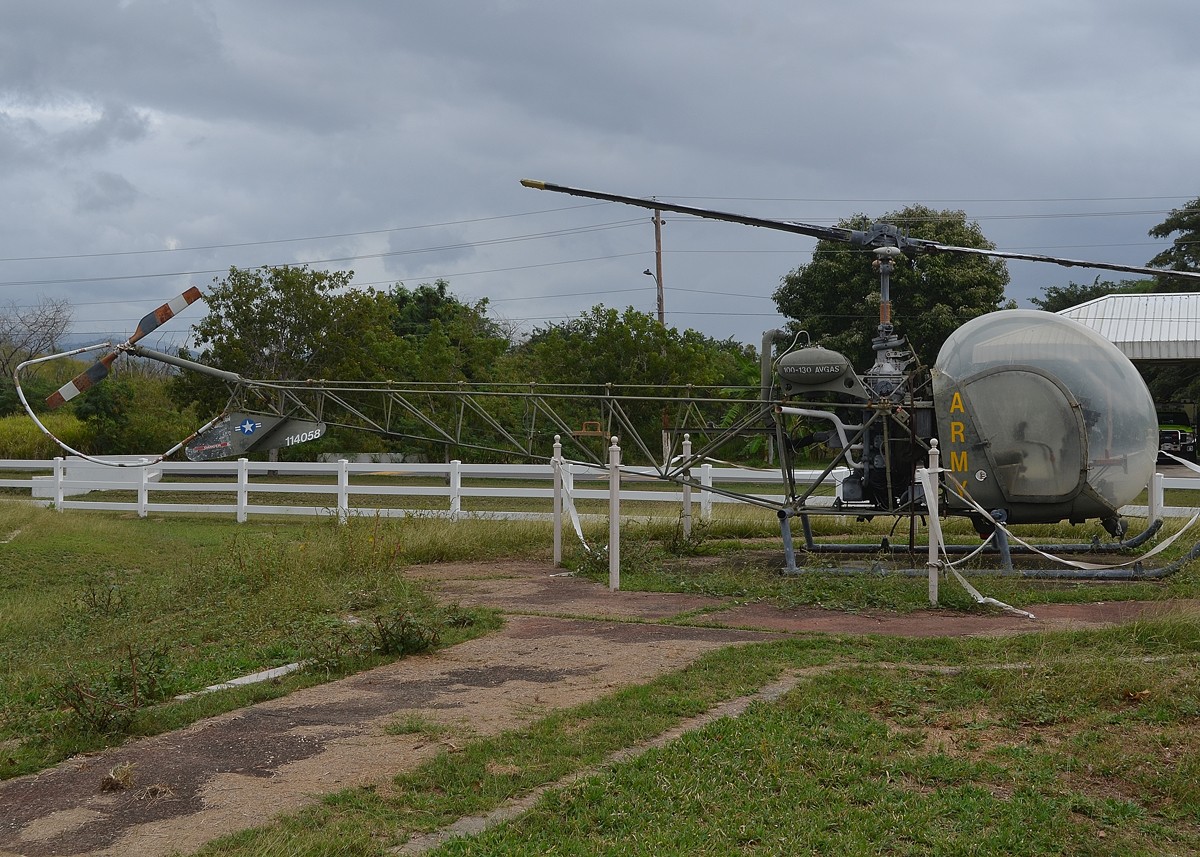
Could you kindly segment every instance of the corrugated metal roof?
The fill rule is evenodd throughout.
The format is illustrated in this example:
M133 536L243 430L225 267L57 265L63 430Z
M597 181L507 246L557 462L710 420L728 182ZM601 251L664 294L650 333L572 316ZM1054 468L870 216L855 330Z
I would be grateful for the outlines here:
M1064 310L1058 313L1087 325L1112 342L1131 360L1156 361L1200 360L1200 293L1155 293L1151 294L1110 294Z

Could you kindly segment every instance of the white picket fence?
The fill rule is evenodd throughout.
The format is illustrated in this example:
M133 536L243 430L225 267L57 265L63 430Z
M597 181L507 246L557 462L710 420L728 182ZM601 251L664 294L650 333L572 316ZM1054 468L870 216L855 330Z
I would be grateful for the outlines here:
M56 508L134 512L140 516L161 513L231 513L240 523L252 515L364 515L499 519L552 520L555 513L500 509L487 511L463 509L463 498L554 500L553 467L549 464L466 464L461 462L384 464L345 461L304 463L278 462L164 462L151 467L117 468L95 465L73 457L48 460L0 460L0 471L49 471L49 475L0 480L0 487L28 489L36 502ZM779 486L780 492L752 495L771 502L782 499L784 481L780 472L703 464L692 471L699 481L700 519L711 520L713 504L742 502L708 490L714 486L745 484ZM686 493L680 489L664 490L651 468L622 467L620 500L683 505ZM1164 490L1200 490L1200 478L1168 477L1156 472L1150 481L1147 506L1125 506L1121 511L1129 516L1191 516L1198 507L1165 507ZM609 488L572 488L574 481L608 481L608 467L564 461L563 481L573 500L610 500ZM234 493L234 503L152 502L154 493ZM440 508L397 508L368 502L370 497L446 498ZM300 506L251 501L251 495L311 495L329 500ZM463 480L545 481L548 487L463 485ZM271 473L282 477L335 476L336 483L263 482ZM136 491L136 500L85 499L91 491ZM820 476L820 470L802 470L795 473L797 485L810 485ZM393 476L396 484L367 484L351 480L364 476ZM444 485L401 484L413 478L440 478ZM832 474L836 490L849 471L839 467ZM834 496L812 497L814 504L832 504ZM204 481L179 482L173 479L207 477ZM608 517L607 515L581 515L585 519Z
M309 463L236 461L232 462L165 462L150 467L112 468L75 458L48 460L0 460L0 471L50 471L50 475L0 480L0 487L29 489L36 502L63 510L73 509L133 512L140 516L162 513L231 513L239 523L254 515L416 516L450 518L552 520L555 513L520 510L464 510L463 498L513 499L554 501L554 468L549 464L467 464L462 462L385 464L342 461ZM716 485L755 484L780 487L780 492L752 495L772 502L783 498L783 480L780 472L703 464L692 471L700 483L698 500L701 520L711 519L713 503L735 503L740 501L706 490ZM684 490L663 490L652 468L622 467L619 500L682 505L686 499ZM562 481L573 500L610 500L609 488L573 488L574 481L609 480L607 467L564 461ZM153 502L155 493L234 494L235 502L209 503ZM369 502L370 497L400 497L445 498L440 508L397 508ZM251 501L274 494L311 495L329 500L301 506ZM546 481L548 487L463 485L464 480ZM136 491L136 500L86 499L87 493L98 491ZM310 476L336 477L336 482L316 483L265 481L271 473L283 478ZM798 484L813 484L821 470L796 471ZM402 484L421 477L445 480L443 485ZM378 479L369 484L353 479L362 476L394 477L394 485ZM849 473L843 468L833 472L837 485ZM173 481L179 478L204 477L204 481ZM833 495L814 499L832 504ZM604 518L608 515L582 515L583 519Z

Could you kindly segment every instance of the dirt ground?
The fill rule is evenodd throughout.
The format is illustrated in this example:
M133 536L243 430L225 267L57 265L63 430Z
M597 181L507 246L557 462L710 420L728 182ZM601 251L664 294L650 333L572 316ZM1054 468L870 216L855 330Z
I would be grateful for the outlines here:
M714 648L795 633L870 633L915 636L970 636L1098 626L1131 619L1160 606L1131 602L1040 606L1035 620L1008 614L981 616L935 611L901 615L879 612L848 614L813 609L781 609L763 604L723 607L720 599L673 594L618 592L556 572L546 564L514 562L428 566L414 571L434 584L448 601L496 607L508 613L503 630L428 656L413 657L351 677L200 722L188 728L66 762L38 774L0 783L0 855L164 855L176 850L188 853L218 835L261 824L349 785L388 783L392 777L434 756L442 747L519 726L555 708L571 706L683 666ZM450 728L439 742L415 734L387 735L386 725L413 712ZM132 765L133 783L120 791L102 791L104 777L121 765ZM693 624L659 624L687 613Z

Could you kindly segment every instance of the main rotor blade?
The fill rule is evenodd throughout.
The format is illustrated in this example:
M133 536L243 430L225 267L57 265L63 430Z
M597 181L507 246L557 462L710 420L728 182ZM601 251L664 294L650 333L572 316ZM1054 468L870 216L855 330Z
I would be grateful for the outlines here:
M132 345L183 310L192 303L201 298L201 291L196 287L192 287L180 295L143 317L134 333L125 344Z
M653 210L667 211L795 233L826 240L850 243L867 243L866 233L837 227L830 227L760 218L640 198L574 188L530 179L522 179L521 184L526 187L562 193L582 197L621 203Z
M1156 276L1172 276L1195 280L1200 280L1200 273L1194 272L1097 262L1069 259L1037 254L1027 254L1003 251L943 245L934 242L909 239L910 244L916 245L918 252L925 254L950 253L968 254L1047 263L1068 267L1079 267Z
M46 403L51 410L55 409L101 381L109 374L113 363L118 356L118 352L114 351L106 355L78 376L47 398Z
M806 235L820 239L862 246L894 245L906 252L921 254L951 253L970 254L1047 263L1068 267L1082 267L1156 276L1173 276L1200 281L1200 273L1069 259L1036 254L1028 254L944 245L930 240L910 238L888 224L877 224L867 231L821 226L753 217L620 195L575 188L522 178L521 184L531 188L667 211Z

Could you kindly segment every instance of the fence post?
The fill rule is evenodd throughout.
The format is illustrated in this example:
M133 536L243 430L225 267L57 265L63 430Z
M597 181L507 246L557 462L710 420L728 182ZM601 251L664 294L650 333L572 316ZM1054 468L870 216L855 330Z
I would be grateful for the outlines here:
M64 469L63 465L64 459L60 456L54 458L54 499L55 509L59 512L63 512L63 485Z
M710 522L712 517L713 503L711 491L703 490L701 496L701 517L703 521ZM713 483L712 476L712 465L707 463L701 466L701 482L702 488L711 488Z
M140 482L138 490L138 517L143 518L148 517L148 467L143 466L140 468Z
M1165 504L1163 480L1163 474L1155 472L1152 476L1148 489L1148 521L1152 522L1162 517Z
M244 458L238 458L238 465L237 494L236 501L236 521L241 524L247 520L248 492L248 459Z
M609 511L609 591L618 591L620 584L620 530L620 511L619 507L620 479L620 449L617 436L611 437L611 445L609 449L609 480L610 484Z
M690 484L684 483L683 488L683 502L682 525L684 536L690 535L692 526L692 490ZM681 452L684 461L687 462L691 456L691 447L690 434L684 433ZM690 465L684 472L685 479L691 479Z
M931 606L936 606L938 602L939 542L940 532L938 487L940 483L940 453L937 446L937 439L932 439L929 455L929 471L932 476L933 493L925 497L928 513L928 542L929 540L927 567L928 575L928 595Z
M338 486L337 509L339 523L344 524L348 522L349 497L348 465L349 463L347 459L339 459L338 464Z
M563 486L562 469L562 447L560 435L555 435L551 463L553 478L553 565L558 568L562 563L562 515L563 505L562 490Z
M458 520L461 512L461 461L456 459L450 462L449 479L450 477L450 519L455 522Z

